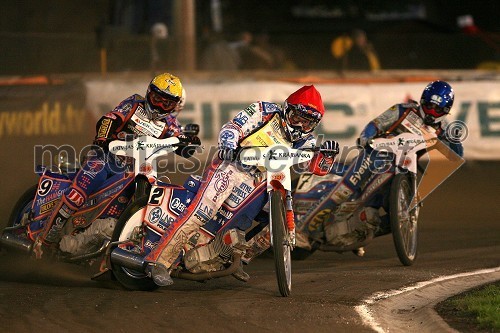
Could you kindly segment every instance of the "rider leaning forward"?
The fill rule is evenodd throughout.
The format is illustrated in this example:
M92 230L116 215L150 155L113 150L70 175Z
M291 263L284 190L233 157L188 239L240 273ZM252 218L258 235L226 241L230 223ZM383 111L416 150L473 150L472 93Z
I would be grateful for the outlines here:
M395 104L367 124L363 130L358 140L358 144L363 149L356 159L355 158L343 177L344 181L332 190L331 195L324 196L318 204L311 208L307 215L315 216L326 209L333 213L340 204L349 200L363 189L373 174L379 167L383 168L384 161L377 160L377 154L371 154L372 150L369 145L372 139L388 134L397 135L403 132L399 126L402 120L410 114L418 117L422 127L429 126L435 130L438 138L442 142L458 155L463 157L463 147L461 143L448 137L446 129L448 125L445 119L450 112L454 101L454 92L449 83L440 80L429 83L424 89L419 102L413 101L406 103ZM373 223L379 222L378 208L382 206L382 198L377 196L365 205L374 219ZM330 214L325 221L324 227L327 240L335 235L334 226L335 214ZM336 191L342 191L342 195L334 195Z
M287 98L282 106L274 103L259 101L248 106L222 127L218 137L219 152L204 173L200 188L190 205L177 220L173 222L160 240L157 246L144 258L148 264L146 270L157 284L162 286L174 283L169 274L169 270L174 268L178 258L190 235L209 221L216 213L223 203L231 194L233 189L243 183L250 181L254 182L254 174L248 169L243 168L235 160L237 150L241 142L252 135L272 121L276 122L280 136L294 148L304 148L315 147L316 139L312 133L323 117L325 109L319 93L313 85L302 87ZM334 141L325 141L321 147L331 153L316 152L315 157L309 166L311 172L321 175L328 173L333 165L334 151L338 151L338 144ZM257 189L253 190L246 199L253 202L260 196L265 196L265 180L261 179L255 185ZM261 200L261 207L252 207L252 212L246 212L250 222L261 210L267 201Z
M62 229L69 218L86 202L89 195L93 193L103 184L105 180L118 173L124 173L127 169L127 161L116 157L108 151L108 145L111 140L124 139L130 135L136 137L144 135L159 138L178 137L182 142L199 144L199 139L195 137L187 137L182 134L180 125L176 117L183 107L185 102L185 91L179 78L169 73L164 73L157 76L149 83L145 97L135 94L124 100L110 112L103 116L96 124L96 135L93 142L94 148L87 156L81 168L75 177L71 185L55 206L43 229L39 233L35 242L34 251L37 257L41 257L43 248L53 248L60 242ZM185 157L190 157L192 150L178 150L175 152ZM105 227L104 233L111 234L114 227L113 222ZM64 251L64 241L60 249Z

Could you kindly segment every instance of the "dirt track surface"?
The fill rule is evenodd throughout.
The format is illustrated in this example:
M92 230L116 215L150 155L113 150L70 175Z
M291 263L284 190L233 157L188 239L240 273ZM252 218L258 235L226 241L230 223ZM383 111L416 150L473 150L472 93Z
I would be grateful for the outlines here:
M89 279L92 272L86 267L57 263L47 264L12 256L4 251L0 252L0 326L7 332L128 332L135 331L170 332L174 331L193 332L370 332L353 308L374 292L393 289L440 276L500 266L500 230L498 202L498 186L500 182L499 163L472 162L466 164L427 199L421 212L420 225L419 256L414 266L404 268L398 261L390 235L375 239L366 249L366 255L361 258L349 253L344 254L317 252L306 260L293 262L293 295L287 299L279 296L271 258L259 258L245 269L252 277L247 284L228 277L203 283L176 280L174 285L151 292L132 292L124 290L112 282L96 282Z

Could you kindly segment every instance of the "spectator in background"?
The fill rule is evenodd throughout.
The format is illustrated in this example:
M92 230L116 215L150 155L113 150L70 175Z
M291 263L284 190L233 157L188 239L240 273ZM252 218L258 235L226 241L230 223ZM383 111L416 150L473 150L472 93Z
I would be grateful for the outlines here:
M237 50L234 49L225 39L221 33L211 33L207 40L207 45L201 56L200 66L202 70L238 70L241 61Z
M484 70L500 70L500 46L499 39L494 39L493 37L494 35L481 30L474 22L474 19L472 15L465 15L457 17L457 24L460 29L464 34L478 38L487 45L487 48L492 51L490 59L484 60L477 64L476 68Z
M291 66L291 64L286 58L283 50L276 46L271 44L269 35L267 33L263 32L254 36L254 41L250 47L251 60L250 58L247 65L248 69L283 69Z
M238 34L238 39L231 42L226 41L220 33L209 33L207 40L207 45L204 50L201 57L200 68L204 70L247 70L262 69L266 70L271 69L286 69L293 68L293 63L287 60L282 50L271 44L267 33L262 33L254 36L251 32L245 31Z
M238 52L240 60L239 69L245 70L262 69L278 69L289 68L293 66L288 60L287 62L283 51L275 45L272 45L269 40L269 35L265 32L260 33L255 35L247 31L245 31L240 34L239 39L231 44L231 47L235 49Z
M240 49L240 56L242 60L240 68L248 70L257 69L271 69L275 67L275 61L274 56L272 52L272 48L268 42L268 36L264 34L260 34L255 36L247 32L244 32L248 42L246 46ZM248 38L249 36L252 38Z
M234 41L229 43L229 45L233 51L237 54L238 60L238 69L245 69L247 63L251 57L251 45L253 41L253 34L247 31L243 31L238 35L238 39Z
M151 28L151 68L153 75L159 70L167 67L166 63L161 55L165 53L164 47L162 47L168 36L168 27L163 23L159 22L154 24Z
M372 44L368 41L367 36L365 31L358 29L352 31L351 36L342 36L334 39L331 45L331 48L333 56L340 61L340 67L341 71L350 70L357 70L376 71L380 69L380 63L378 57Z

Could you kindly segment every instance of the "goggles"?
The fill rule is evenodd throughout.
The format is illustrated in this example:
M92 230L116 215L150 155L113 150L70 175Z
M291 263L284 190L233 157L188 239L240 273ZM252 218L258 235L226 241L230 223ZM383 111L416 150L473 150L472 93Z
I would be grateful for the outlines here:
M159 110L164 111L159 113L169 113L173 111L179 102L173 99L164 96L154 90L151 90L148 95L148 98L149 102L153 108Z
M445 115L449 113L449 108L447 107L441 107L436 104L431 102L427 102L422 105L422 109L423 109L425 113L431 115L435 117L440 117Z
M314 130L318 124L320 120L308 111L304 106L300 105L293 105L289 104L287 107L288 111L286 114L287 120L290 126L295 127L301 128L304 133L308 133Z

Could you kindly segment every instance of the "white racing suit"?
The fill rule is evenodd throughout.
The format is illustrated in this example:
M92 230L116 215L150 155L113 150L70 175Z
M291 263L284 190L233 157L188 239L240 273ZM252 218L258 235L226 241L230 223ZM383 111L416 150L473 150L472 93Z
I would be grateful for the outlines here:
M149 262L157 262L170 268L180 254L190 235L211 220L223 203L230 195L235 187L252 178L253 174L237 162L223 161L216 157L203 175L200 188L189 207L167 229L155 248L144 259ZM265 102L256 102L241 111L230 121L223 126L219 135L219 145L236 149L241 141L255 133L271 121L278 114L281 123L282 108L277 104ZM293 144L294 148L314 147L317 139L310 133L307 137ZM277 127L284 139L285 134L280 123L276 122ZM258 195L267 195L264 191Z

